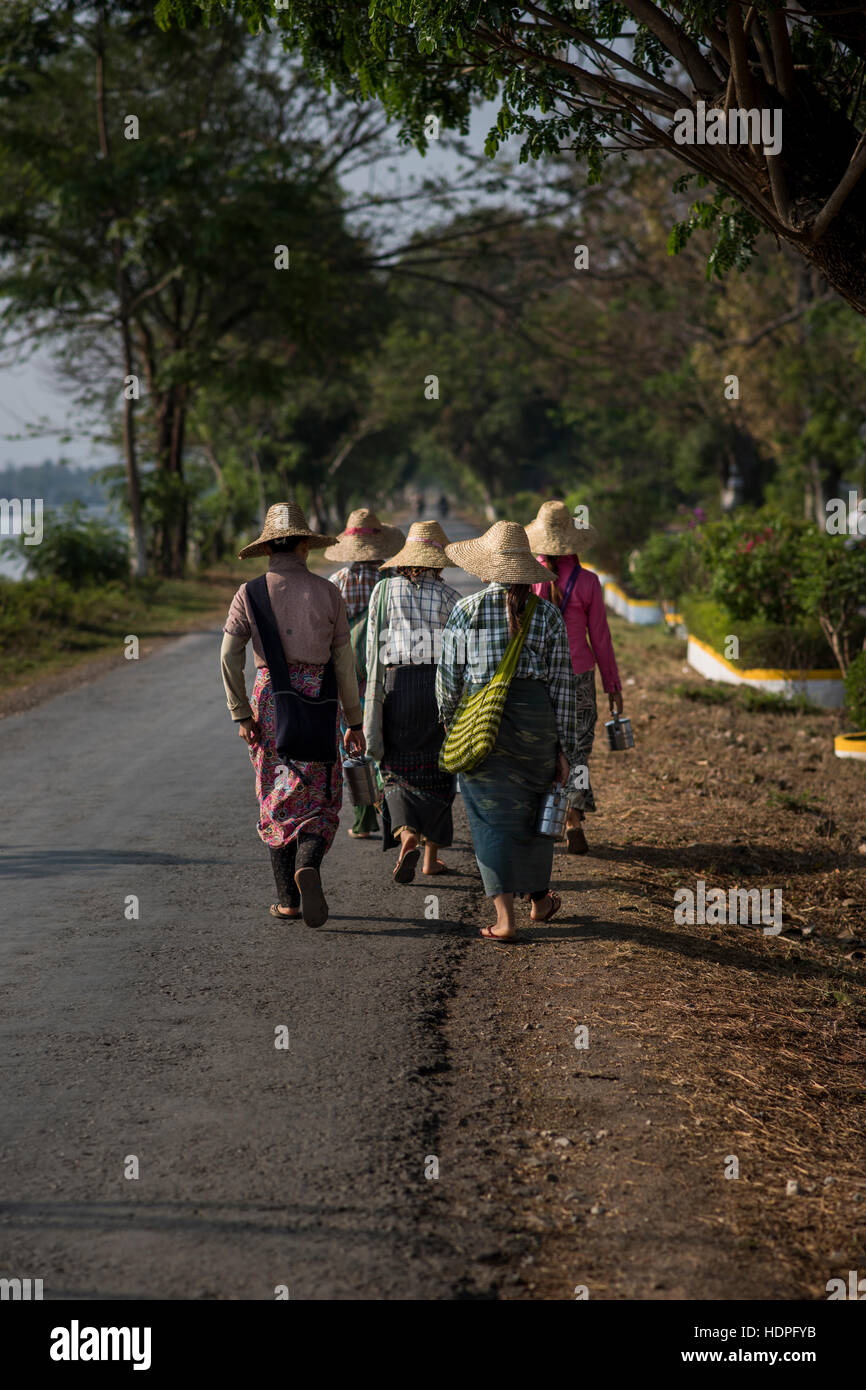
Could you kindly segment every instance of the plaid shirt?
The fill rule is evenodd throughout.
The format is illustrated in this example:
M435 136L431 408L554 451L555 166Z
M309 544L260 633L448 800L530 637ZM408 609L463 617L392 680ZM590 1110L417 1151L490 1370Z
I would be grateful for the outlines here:
M463 599L454 607L443 635L441 659L437 670L436 691L441 717L446 724L451 724L466 682L479 687L492 679L510 641L504 585L492 581L486 588ZM546 600L539 599L518 659L515 676L545 682L555 712L560 744L570 762L576 762L578 733L576 684L565 625L559 609Z
M336 585L343 597L346 605L349 621L352 622L361 615L368 606L371 594L380 577L379 568L379 561L363 561L351 563L330 576L330 582Z
M383 631L378 629L378 607L380 590L378 583L370 596L367 660L369 669L372 659L372 647L379 644L383 665L388 666L407 664L435 664L439 659L443 631L453 608L460 598L458 591L440 579L426 578L416 583L398 573L387 579Z

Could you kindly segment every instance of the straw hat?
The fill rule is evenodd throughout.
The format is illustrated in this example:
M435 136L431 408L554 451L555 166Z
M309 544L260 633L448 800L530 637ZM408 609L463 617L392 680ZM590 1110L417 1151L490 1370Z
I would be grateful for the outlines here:
M327 548L324 559L331 561L348 563L353 562L383 560L394 554L405 541L404 533L397 527L383 525L376 514L368 508L359 508L350 513L345 529L340 535L336 545Z
M596 528L579 526L564 501L554 500L543 503L535 520L525 529L534 554L553 555L563 555L574 554L592 544L597 537Z
M446 565L446 547L449 541L438 521L432 520L412 523L405 543L400 550L379 567L380 569L402 567L410 567L440 569Z
M550 572L534 558L526 532L518 523L500 520L479 538L449 544L446 552L450 561L485 581L497 581L505 585L550 582Z
M268 553L268 542L294 537L308 538L312 548L322 548L335 542L336 537L314 533L308 527L303 511L296 502L274 504L267 511L264 527L259 537L239 552L239 558L245 558Z

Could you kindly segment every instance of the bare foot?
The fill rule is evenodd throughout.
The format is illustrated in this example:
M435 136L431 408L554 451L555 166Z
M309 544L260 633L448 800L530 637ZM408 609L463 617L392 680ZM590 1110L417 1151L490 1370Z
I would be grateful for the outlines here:
M538 901L533 901L530 914L532 922L544 922L550 919L561 907L561 897L556 893L548 892L547 897Z
M512 930L508 928L501 929L498 923L482 928L480 935L486 939L503 942L512 941L518 939L518 933L516 929Z
M429 867L426 859L422 872L427 875L436 875L448 872L448 867L441 859L436 859Z

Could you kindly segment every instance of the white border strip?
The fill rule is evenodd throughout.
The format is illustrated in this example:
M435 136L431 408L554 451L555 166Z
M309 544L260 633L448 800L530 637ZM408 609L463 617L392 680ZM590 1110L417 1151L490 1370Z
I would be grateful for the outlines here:
M810 702L825 708L841 708L844 704L844 684L842 678L805 678L795 671L790 672L786 678L745 678L731 670L727 662L690 637L688 641L687 660L690 665L707 679L737 685L745 685L772 693L782 694L788 697L803 694Z

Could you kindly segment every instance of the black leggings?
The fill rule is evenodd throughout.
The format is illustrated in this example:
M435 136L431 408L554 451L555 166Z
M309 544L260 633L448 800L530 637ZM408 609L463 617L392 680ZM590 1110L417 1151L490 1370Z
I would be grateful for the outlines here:
M270 847L271 860L280 906L296 908L300 906L300 895L294 880L294 874L297 869L308 867L319 869L326 850L326 845L322 836L311 834L302 834L285 847L277 848Z

